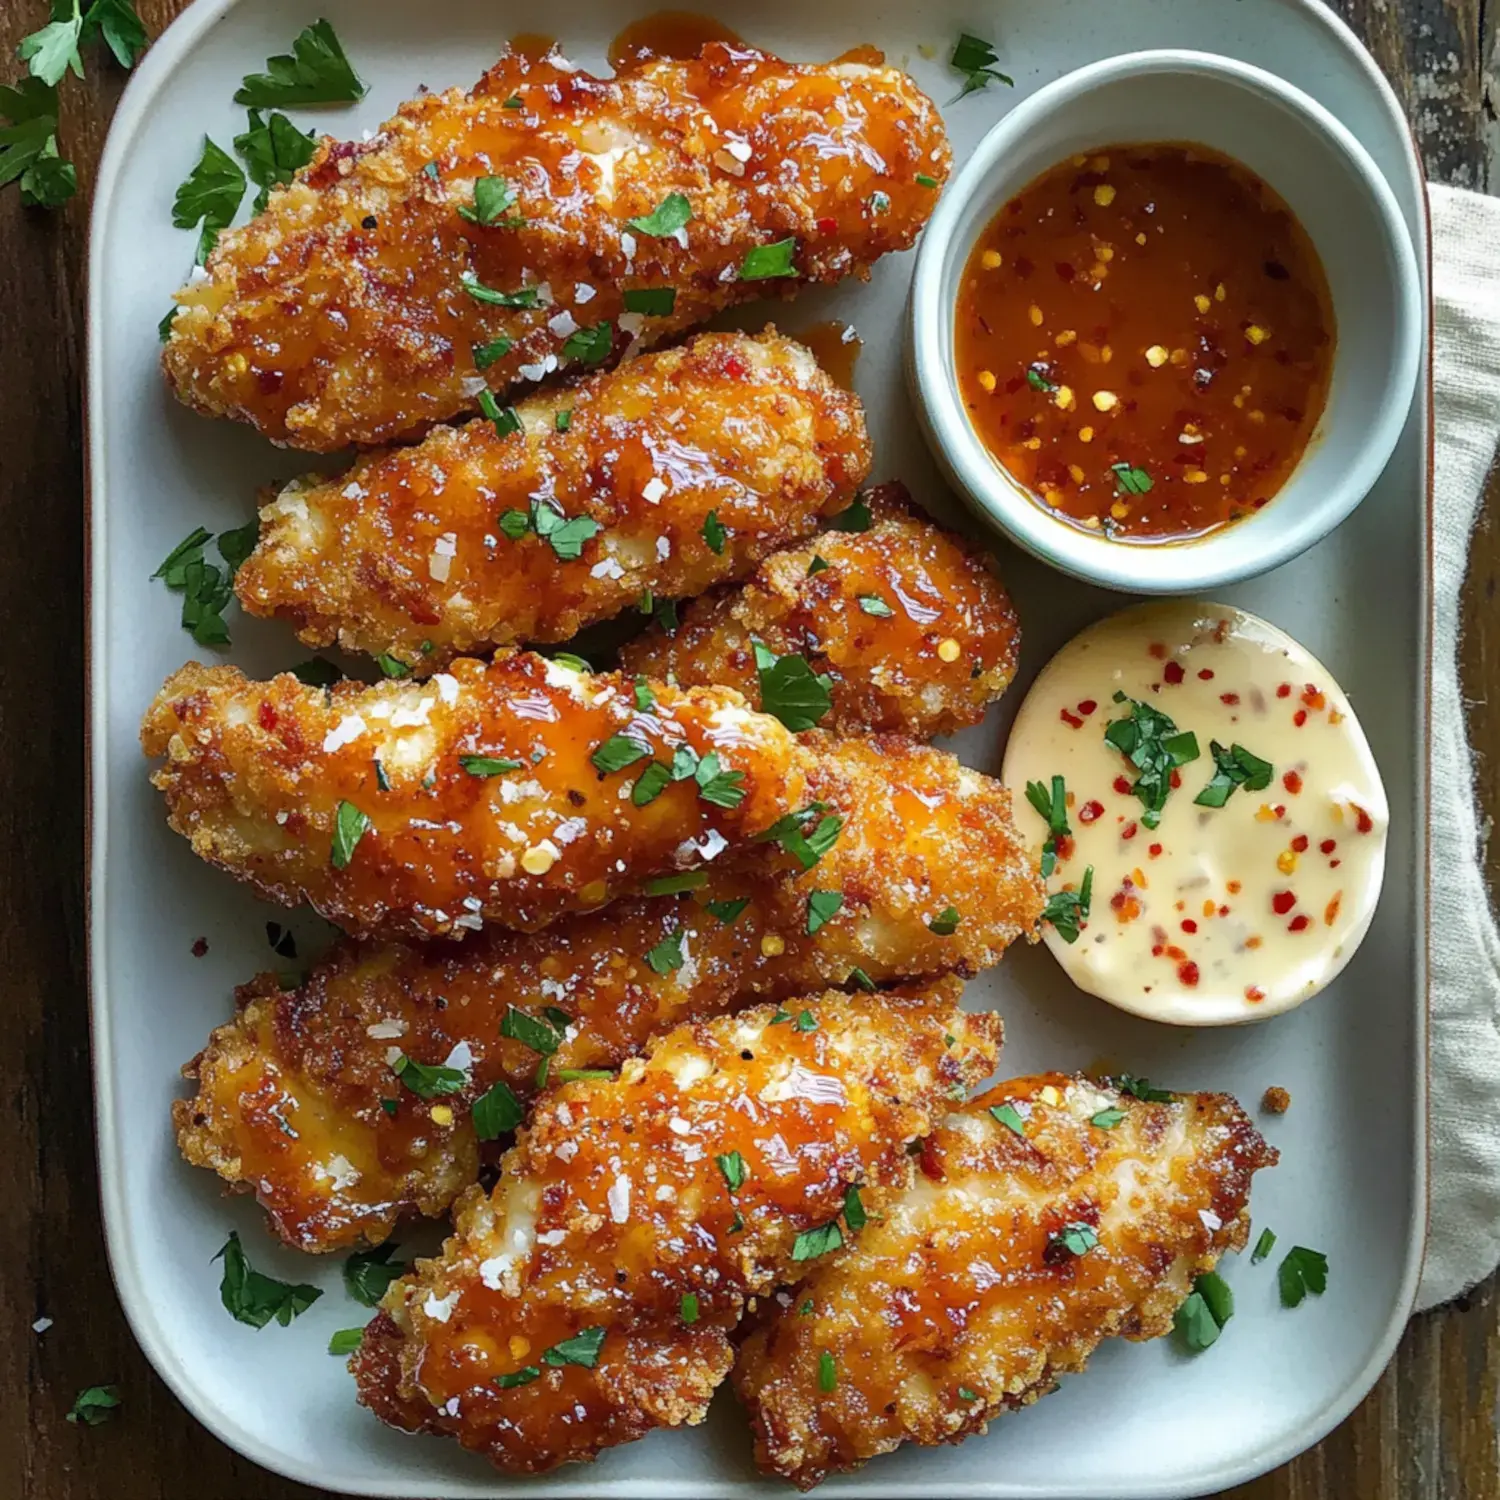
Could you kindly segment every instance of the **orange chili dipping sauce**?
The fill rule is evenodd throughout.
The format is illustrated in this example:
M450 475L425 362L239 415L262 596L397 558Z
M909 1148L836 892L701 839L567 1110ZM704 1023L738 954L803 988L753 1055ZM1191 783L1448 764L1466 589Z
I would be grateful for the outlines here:
M1064 161L1028 185L988 223L969 257L956 307L955 344L960 392L978 435L999 462L1058 518L1123 541L1176 542L1212 532L1265 506L1297 466L1325 406L1335 347L1334 315L1323 267L1311 241L1280 197L1247 167L1205 148L1170 143L1112 147Z

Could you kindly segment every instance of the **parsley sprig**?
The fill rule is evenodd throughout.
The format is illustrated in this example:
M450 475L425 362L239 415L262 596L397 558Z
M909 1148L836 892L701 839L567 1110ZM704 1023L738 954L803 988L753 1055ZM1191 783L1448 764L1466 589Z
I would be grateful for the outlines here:
M1050 894L1040 920L1051 924L1060 937L1070 945L1077 941L1082 923L1090 914L1094 867L1089 865L1077 890L1063 890Z
M499 520L500 531L510 540L517 541L529 533L534 534L549 544L559 561L574 561L580 557L584 545L602 530L600 523L590 516L567 517L554 500L545 497L532 499L529 511L511 510L504 513ZM505 412L515 413L513 408L505 408ZM500 422L496 420L496 430L500 431Z
M198 644L220 646L231 643L223 612L231 598L234 573L253 549L259 534L258 521L219 534L216 541L223 567L205 561L204 548L214 535L200 526L174 548L151 577L161 579L168 589L184 594L180 622Z
M264 73L246 75L234 97L236 103L254 108L356 102L365 96L366 88L346 56L331 24L323 18L304 29L293 41L291 54L280 54L267 58Z
M1156 828L1171 791L1171 774L1175 769L1198 759L1201 753L1193 731L1179 731L1172 718L1148 704L1132 699L1117 691L1114 695L1115 703L1129 703L1128 716L1108 723L1104 730L1105 740L1129 760L1139 773L1131 790L1146 808L1140 821L1149 829Z
M1210 741L1210 748L1215 764L1215 774L1194 800L1195 804L1212 808L1222 808L1237 787L1249 791L1262 791L1269 786L1274 770L1273 764L1260 758L1236 742L1227 749L1217 741Z
M949 65L965 77L958 99L988 87L991 82L998 82L1014 87L1014 80L996 68L998 56L990 42L963 32L956 41Z
M1234 1312L1234 1299L1231 1287L1217 1272L1209 1271L1196 1278L1191 1292L1178 1309L1174 1317L1174 1330L1190 1352L1201 1352L1215 1343Z
M273 1319L285 1327L323 1295L316 1286L279 1281L253 1269L242 1247L237 1232L231 1231L228 1240L212 1259L224 1261L220 1290L222 1304L236 1320L257 1329L263 1328Z
M826 804L815 801L797 811L783 816L757 836L755 842L775 842L799 863L804 871L812 869L836 842L844 821L841 815L827 812Z

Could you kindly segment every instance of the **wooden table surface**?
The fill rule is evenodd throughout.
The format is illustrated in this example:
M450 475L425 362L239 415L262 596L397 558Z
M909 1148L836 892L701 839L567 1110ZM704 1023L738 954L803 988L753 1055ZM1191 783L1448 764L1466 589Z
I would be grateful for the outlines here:
M0 1219L0 1494L37 1500L310 1500L319 1493L269 1476L219 1444L178 1406L138 1351L114 1297L105 1259L95 1178L84 963L83 822L82 383L87 193L123 75L102 60L62 86L63 150L79 164L81 195L60 214L23 209L14 187L0 192L0 640L0 932L0 960L16 1046L0 1086L0 1182L9 1211ZM1356 1413L1319 1446L1260 1481L1233 1492L1235 1500L1500 1500L1495 1421L1500 1353L1500 1297L1493 1279L1461 1302L1413 1320L1387 1373ZM1405 102L1436 180L1486 189L1497 132L1490 103L1492 43L1484 0L1339 0L1338 10L1361 32ZM1465 683L1486 810L1500 810L1500 617L1493 604L1500 567L1500 485L1493 476L1487 516L1475 543L1466 600ZM119 1383L125 1407L110 1426L85 1430L63 1420L77 1391L102 1381ZM46 0L0 0L0 56L10 60L19 39L45 22ZM153 37L187 0L141 0L139 8ZM43 1312L56 1322L41 1338L30 1327Z

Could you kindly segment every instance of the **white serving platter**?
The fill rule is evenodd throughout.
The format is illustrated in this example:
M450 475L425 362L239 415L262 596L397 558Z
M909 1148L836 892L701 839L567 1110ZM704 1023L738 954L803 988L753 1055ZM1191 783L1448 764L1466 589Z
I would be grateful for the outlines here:
M419 87L471 83L513 33L555 26L576 63L600 71L607 42L649 4L579 0L553 15L495 0L198 0L149 52L123 98L99 173L89 271L91 988L101 1181L111 1265L123 1306L148 1357L196 1417L255 1462L326 1490L386 1496L579 1495L699 1499L788 1493L754 1474L747 1428L727 1391L701 1429L661 1433L585 1467L527 1482L505 1479L449 1442L396 1435L355 1406L344 1365L324 1352L329 1333L368 1316L342 1293L337 1260L313 1261L272 1246L253 1201L224 1199L214 1178L179 1162L166 1114L180 1066L229 1013L231 988L271 962L263 922L278 913L204 867L166 827L136 742L139 716L166 674L196 653L153 569L196 524L220 530L250 519L256 486L309 466L244 429L203 420L178 407L158 376L156 324L191 263L192 235L170 227L172 193L196 160L205 130L226 148L244 116L230 101L238 80L320 14L331 19L371 91L355 108L293 114L341 136L374 127ZM1425 1224L1429 396L1425 377L1396 454L1363 508L1308 555L1224 596L1286 627L1331 667L1356 703L1390 789L1393 822L1386 890L1369 939L1340 979L1316 1002L1258 1027L1191 1032L1133 1019L1071 989L1043 948L1016 952L970 987L971 1005L999 1007L1008 1026L1004 1073L1108 1063L1177 1087L1229 1089L1253 1109L1266 1085L1288 1087L1295 1102L1285 1118L1260 1120L1283 1159L1255 1188L1255 1223L1330 1255L1328 1293L1283 1312L1270 1263L1228 1262L1238 1313L1215 1348L1191 1360L1167 1342L1109 1345L1059 1393L958 1448L905 1449L819 1491L830 1496L1034 1497L1187 1496L1243 1482L1316 1441L1354 1408L1392 1354L1414 1297ZM1226 53L1279 73L1324 103L1366 146L1394 188L1425 267L1427 246L1421 173L1395 97L1348 30L1315 0L908 0L771 0L754 8L708 5L750 40L794 59L828 59L861 42L878 44L940 102L958 92L944 59L960 30L992 38L1014 82L943 107L959 160L1015 100L1074 67L1120 52L1172 45ZM877 443L876 477L899 476L941 518L960 520L918 435L901 381L898 331L911 256L887 260L871 280L739 316L746 326L771 316L790 333L830 317L850 321L867 341L856 377ZM1023 673L1006 704L953 746L968 763L996 773L1006 726L1027 680L1069 634L1125 600L1075 584L996 542L1025 630ZM325 1287L326 1296L289 1328L247 1329L222 1310L213 1256L233 1227L263 1270ZM308 655L283 628L234 616L231 660L262 676Z

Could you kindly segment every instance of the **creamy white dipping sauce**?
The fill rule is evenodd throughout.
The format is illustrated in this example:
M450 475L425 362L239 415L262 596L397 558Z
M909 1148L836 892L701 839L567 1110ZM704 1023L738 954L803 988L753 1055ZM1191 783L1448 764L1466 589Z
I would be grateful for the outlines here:
M1078 987L1137 1014L1178 1024L1220 1024L1253 1020L1293 1007L1325 986L1346 964L1367 931L1382 883L1389 814L1373 754L1344 693L1312 654L1267 621L1226 606L1179 600L1126 610L1084 631L1051 659L1022 704L1009 740L1002 774L1013 795L1018 826L1035 847L1053 844L1055 863L1047 881L1055 920L1042 928L1048 946ZM1066 891L1080 896L1088 868L1093 870L1086 918ZM1063 778L1066 835L1053 799L1054 777ZM1067 942L1071 914L1078 937Z

